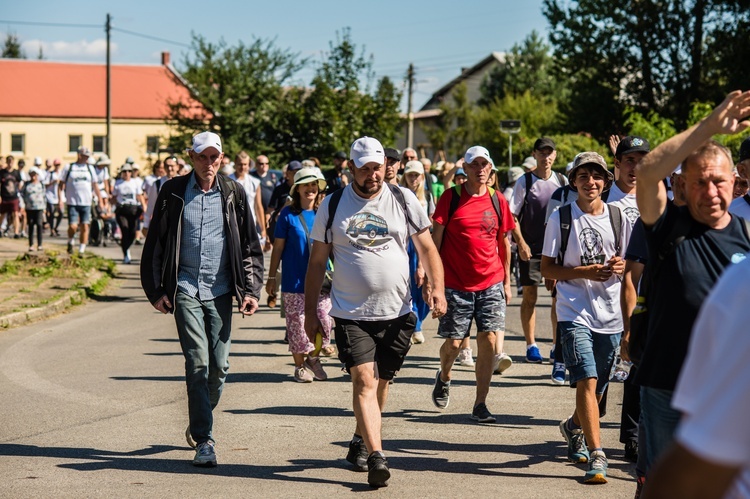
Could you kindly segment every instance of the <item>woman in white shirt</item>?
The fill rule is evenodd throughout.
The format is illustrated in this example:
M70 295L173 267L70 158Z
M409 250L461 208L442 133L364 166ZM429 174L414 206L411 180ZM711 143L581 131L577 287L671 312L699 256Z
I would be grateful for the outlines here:
M117 206L115 212L117 222L120 227L122 235L121 244L124 257L123 263L127 264L131 263L131 257L129 249L136 237L137 223L140 217L145 210L146 206L145 200L142 189L142 183L133 178L133 169L131 165L126 163L121 169L120 175L121 180L116 183L113 190L113 196Z

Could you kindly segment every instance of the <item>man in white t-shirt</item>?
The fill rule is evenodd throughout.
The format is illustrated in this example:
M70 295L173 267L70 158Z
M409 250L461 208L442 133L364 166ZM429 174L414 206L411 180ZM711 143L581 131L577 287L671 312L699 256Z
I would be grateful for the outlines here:
M623 326L619 307L620 281L625 265L623 258L631 230L631 225L619 209L605 204L601 199L601 194L612 186L613 176L607 169L606 161L596 152L586 152L578 156L569 174L570 183L579 194L576 202L563 207L551 215L546 227L541 266L542 276L557 281L557 337L562 346L565 363L570 375L570 385L576 389L576 408L572 416L560 423L560 429L568 444L568 460L590 464L584 478L584 483L606 483L608 463L600 442L599 414L598 403L606 388ZM567 239L562 227L568 227Z
M750 390L747 383L750 378L750 337L747 333L750 316L746 291L750 277L750 258L727 269L705 301L693 329L687 356L672 401L672 406L683 413L676 435L676 444L666 452L650 474L644 488L644 498L678 497L683 498L750 498L750 426L747 421L750 410Z
M327 262L332 251L335 262L335 273L331 294L332 308L330 315L335 318L335 331L339 357L351 375L353 386L354 412L357 424L347 458L359 471L368 471L368 483L373 487L385 487L390 476L381 441L381 413L387 397L389 382L399 370L409 349L416 322L410 303L408 241L413 241L426 272L425 299L436 316L442 316L446 309L442 264L429 232L430 220L414 194L406 189L384 183L385 161L384 149L378 140L364 136L352 143L349 168L353 176L352 183L325 198L316 215L311 235L313 243L305 284L305 329L312 342L322 330L316 311ZM329 223L329 209L334 213Z
M234 164L234 172L229 177L242 185L246 192L250 207L253 217L256 222L257 229L260 236L261 246L265 247L268 241L265 224L261 222L265 219L262 198L261 181L257 178L249 174L251 162L251 158L248 153L243 150L236 154Z
M91 153L88 147L82 146L78 148L78 156L77 161L65 167L61 174L58 188L60 209L62 210L63 198L67 201L68 229L68 241L67 250L69 254L73 254L74 237L80 222L81 228L79 239L79 254L83 254L88 241L91 218L91 211L94 193L96 195L99 205L102 206L102 195L98 186L94 169L88 162ZM63 192L65 197L61 197Z
M606 203L616 206L621 209L633 226L640 215L636 204L636 166L643 157L651 151L648 141L642 137L632 136L627 136L620 141L615 151L615 169L620 172L613 186L602 198Z
M521 321L526 343L526 362L541 363L543 359L535 340L537 289L543 282L540 266L543 245L547 206L554 191L568 183L563 175L552 170L556 155L556 146L553 140L545 136L536 140L532 154L537 162L537 167L532 171L525 174L516 182L509 204L519 230L512 232L518 246L519 255L520 281L522 288ZM544 285L550 292L554 285L553 281L545 278ZM554 314L551 318L555 323Z
M743 179L750 181L750 137L748 137L741 144L738 164L736 165L739 176ZM750 192L733 200L730 205L728 211L732 214L746 219L750 219Z
M95 176L99 190L103 198L109 198L111 195L111 188L109 168L111 164L111 160L106 154L102 154L95 163Z

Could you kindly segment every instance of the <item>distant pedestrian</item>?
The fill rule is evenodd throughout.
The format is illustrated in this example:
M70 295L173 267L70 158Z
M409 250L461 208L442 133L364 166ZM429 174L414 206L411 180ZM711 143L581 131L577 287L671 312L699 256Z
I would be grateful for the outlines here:
M132 178L132 166L126 163L122 167L120 171L120 178L115 185L112 194L116 204L116 208L115 213L117 222L122 234L121 243L121 247L123 254L123 264L131 264L131 259L130 248L136 236L137 222L146 209L146 202L141 187L141 183Z
M89 235L89 231L92 217L92 206L95 195L101 208L103 196L99 189L97 179L93 168L88 162L91 153L88 147L82 146L78 148L77 161L65 167L62 172L58 186L59 204L61 210L63 203L63 194L67 204L68 224L68 241L67 250L69 254L73 254L73 246L75 242L75 235L80 223L79 254L84 254Z
M162 313L173 313L184 357L190 421L185 435L189 445L197 447L193 463L197 466L217 466L213 431L213 409L218 405L228 371L232 312L232 294L237 300L241 315L252 315L257 309L263 281L263 258L257 234L244 189L237 183L218 174L222 156L221 138L210 131L195 135L188 153L195 168L191 174L172 179L161 188L144 248L140 270L142 286L152 306Z
M30 181L24 185L23 196L28 224L29 251L34 251L34 233L36 229L37 243L36 250L43 251L43 228L44 210L46 205L45 192L45 188L40 179L40 172L37 167L33 167L29 172Z

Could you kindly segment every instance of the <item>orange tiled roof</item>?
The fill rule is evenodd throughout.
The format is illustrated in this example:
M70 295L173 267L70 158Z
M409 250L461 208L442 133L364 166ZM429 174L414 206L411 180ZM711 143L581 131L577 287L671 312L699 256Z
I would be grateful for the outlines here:
M102 64L89 64L9 59L0 59L0 117L103 118L106 116L106 66ZM112 89L112 118L163 119L168 113L167 102L179 100L200 108L200 104L192 98L187 88L166 66L126 65L111 65Z

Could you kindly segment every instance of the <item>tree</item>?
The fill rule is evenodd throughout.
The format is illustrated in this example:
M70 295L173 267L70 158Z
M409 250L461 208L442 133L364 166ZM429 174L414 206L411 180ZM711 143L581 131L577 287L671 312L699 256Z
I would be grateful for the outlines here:
M202 35L193 34L192 53L187 55L182 63L181 72L193 93L204 107L198 109L183 102L170 102L168 120L176 126L177 134L169 140L179 150L190 140L190 136L200 130L213 130L221 133L226 151L234 152L244 148L251 148L259 153L271 150L275 145L272 125L283 99L283 86L307 62L289 51L277 48L272 41L257 39L248 45L240 41L237 46L229 47L224 40L214 43L208 42Z
M581 128L603 137L614 131L627 105L642 113L653 111L674 119L680 128L686 123L693 102L705 100L715 91L709 88L707 75L713 70L716 74L715 79L729 78L727 68L711 62L715 57L706 58L707 50L706 40L723 39L727 26L740 26L728 13L737 13L740 19L748 19L746 0L634 0L622 2L606 2L602 0L544 0L544 12L551 26L550 38L557 58L569 76L572 94L568 108L570 119L569 128ZM725 94L724 82L719 81L720 94ZM729 52L739 55L741 49L730 48ZM730 45L744 45L734 40ZM739 31L726 31L733 34Z
M22 48L21 43L18 37L15 33L8 33L5 40L0 57L5 58L26 59L26 55Z
M533 95L538 96L551 97L555 95L559 98L564 86L564 79L559 78L554 60L550 53L550 48L540 36L538 32L534 30L524 40L521 44L515 44L505 56L505 62L497 66L482 83L481 88L482 96L478 103L485 106L497 99L503 99L507 94L520 95L528 91Z

